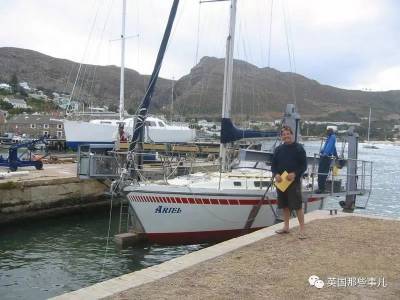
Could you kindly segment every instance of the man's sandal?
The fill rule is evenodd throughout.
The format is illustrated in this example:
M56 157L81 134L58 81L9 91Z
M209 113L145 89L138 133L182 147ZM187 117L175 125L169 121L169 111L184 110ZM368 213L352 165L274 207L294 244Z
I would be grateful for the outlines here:
M285 234L289 233L289 230L281 229L277 230L276 229L275 233L280 234Z
M299 239L302 240L307 239L307 236L303 233L299 233L298 236Z

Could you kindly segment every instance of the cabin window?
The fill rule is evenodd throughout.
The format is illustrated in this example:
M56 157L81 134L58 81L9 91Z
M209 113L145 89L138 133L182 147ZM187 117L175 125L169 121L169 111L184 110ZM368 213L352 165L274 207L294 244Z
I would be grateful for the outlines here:
M240 187L241 186L241 182L239 181L234 181L233 183L235 187Z
M43 124L43 129L48 129L49 128L49 124Z
M154 127L156 127L156 123L153 121L146 121L145 124L145 126Z
M100 124L111 124L111 121L100 121Z
M46 136L50 133L48 131L43 131L43 136Z
M30 124L30 128L33 129L37 128L36 127L36 124Z
M162 122L158 122L159 126L161 127L165 127L165 124Z
M63 134L63 132L61 131L57 131L57 138L62 138Z
M62 129L62 124L58 124L57 127L57 129Z
M257 187L266 187L268 186L270 182L268 181L254 181L254 186Z

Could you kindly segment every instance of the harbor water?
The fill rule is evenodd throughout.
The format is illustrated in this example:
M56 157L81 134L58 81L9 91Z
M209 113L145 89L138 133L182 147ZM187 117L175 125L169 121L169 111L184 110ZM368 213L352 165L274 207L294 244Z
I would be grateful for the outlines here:
M174 246L169 247L145 244L121 250L116 246L112 240L113 235L117 233L118 223L118 208L112 212L110 231L109 226L110 208L94 210L74 215L34 221L28 221L16 225L0 227L0 299L44 299L96 283L111 278L157 264L202 248L208 245ZM379 149L365 149L361 144L359 150L359 158L373 161L373 189L366 209L357 209L356 213L372 214L400 218L400 193L398 188L400 172L400 147L389 144L378 144ZM309 154L318 149L320 143L315 142L305 144ZM329 200L328 207L339 207L337 203L340 199L335 198ZM366 201L366 197L359 199L361 205Z

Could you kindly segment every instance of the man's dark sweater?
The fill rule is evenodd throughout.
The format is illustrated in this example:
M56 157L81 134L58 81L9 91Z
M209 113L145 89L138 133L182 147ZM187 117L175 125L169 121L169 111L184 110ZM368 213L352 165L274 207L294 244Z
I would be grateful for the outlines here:
M296 176L294 181L299 182L302 174L306 171L307 167L307 160L305 151L302 145L295 142L290 144L283 144L279 146L275 149L272 161L271 170L274 176L277 174L282 174L285 170L289 173L294 172Z

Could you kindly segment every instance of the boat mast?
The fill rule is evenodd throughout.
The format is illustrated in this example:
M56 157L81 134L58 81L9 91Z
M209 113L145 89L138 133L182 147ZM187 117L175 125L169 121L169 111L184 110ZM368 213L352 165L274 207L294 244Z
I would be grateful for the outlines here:
M236 8L237 0L231 0L230 15L229 34L227 38L226 45L226 52L224 74L223 100L222 109L222 119L229 119L230 117L232 94L232 85L233 63L234 41L235 30L236 16ZM228 143L221 143L220 148L220 154L222 171L225 172L228 170L229 163L227 153Z
M147 115L148 110L154 91L155 87L166 49L176 14L179 2L179 0L174 0L171 9L167 25L165 29L164 34L159 50L152 74L151 74L149 82L144 96L141 103L138 108L136 112L136 117L132 136L129 147L129 151L133 151L136 147L137 144L141 144L143 142L144 132L144 125Z
M371 106L369 112L368 125L367 140L369 144L370 136L370 130L371 114Z
M122 17L121 41L121 58L120 79L120 86L119 109L120 121L123 121L124 117L124 78L125 58L125 29L126 9L126 0L123 0Z
M174 86L175 84L174 79L174 75L172 78L171 94L171 121L173 121L174 109Z

